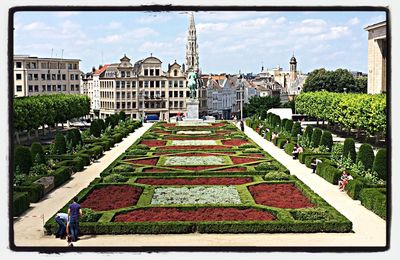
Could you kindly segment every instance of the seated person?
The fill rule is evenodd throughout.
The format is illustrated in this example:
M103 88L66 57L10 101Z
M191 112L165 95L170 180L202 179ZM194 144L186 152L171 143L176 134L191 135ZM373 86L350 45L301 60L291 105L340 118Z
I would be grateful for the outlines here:
M279 137L279 134L275 132L273 132L271 138L271 142L275 141L273 140Z
M348 181L353 179L353 177L345 171L343 171L342 176L341 176L339 181L338 182L338 186L340 191L343 192L347 183L348 183Z
M299 154L303 152L303 148L298 144L296 144L295 150L294 150L292 154L293 154L293 159L295 159L293 160L298 159Z
M282 149L285 149L286 145L290 142L289 139L286 139L285 143L283 145Z
M316 171L317 165L322 162L322 161L316 158L314 158L311 163L312 171L313 169L312 173L315 173Z

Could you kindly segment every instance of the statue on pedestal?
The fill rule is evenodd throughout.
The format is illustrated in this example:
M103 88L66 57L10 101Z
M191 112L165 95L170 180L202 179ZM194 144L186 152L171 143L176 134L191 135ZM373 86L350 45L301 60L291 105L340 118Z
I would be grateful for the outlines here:
M190 98L192 99L196 99L196 92L198 87L197 84L197 74L193 72L190 72L188 75L188 87L190 91Z

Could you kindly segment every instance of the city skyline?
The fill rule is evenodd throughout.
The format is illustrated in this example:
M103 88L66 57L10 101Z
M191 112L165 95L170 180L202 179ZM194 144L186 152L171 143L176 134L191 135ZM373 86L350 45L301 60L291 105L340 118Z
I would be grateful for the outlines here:
M289 60L293 52L299 63L298 69L305 73L321 67L328 69L344 68L354 71L367 72L367 32L363 31L365 26L385 19L385 12L194 12L199 45L200 67L203 73L239 73L260 72L262 65L266 70L278 66L288 69ZM187 12L19 12L15 13L14 34L14 53L45 57L80 58L82 72L89 72L92 67L116 62L125 54L135 61L142 59L151 55L158 57L163 61L163 70L166 70L167 64L176 61L180 64L184 63L189 17Z

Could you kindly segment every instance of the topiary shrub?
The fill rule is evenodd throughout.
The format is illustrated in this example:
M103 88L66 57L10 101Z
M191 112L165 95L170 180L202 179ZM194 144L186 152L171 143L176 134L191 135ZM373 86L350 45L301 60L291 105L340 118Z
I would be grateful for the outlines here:
M323 131L320 141L319 146L324 146L330 152L332 150L333 142L332 134L328 131Z
M281 123L280 127L280 131L284 131L286 128L285 129L286 125L286 124L288 120L288 118L287 120L286 118L282 120Z
M101 135L101 133L102 129L98 119L91 121L90 132L90 134L96 137L100 137Z
M76 128L69 130L72 131L73 135L74 133L74 138L76 141L77 145L80 144L84 143L82 142L82 138L80 130Z
M285 131L289 133L292 131L293 124L293 120L290 120L290 119L286 121L285 127Z
M103 178L103 182L106 183L119 183L126 182L129 178L120 174L111 174Z
M31 153L31 157L34 161L35 164L41 164L45 163L45 158L44 151L42 145L38 142L33 142L31 145L30 151Z
M297 122L293 124L291 131L291 136L293 137L297 137L297 135L301 133L301 124L298 122Z
M75 138L75 134L70 130L68 130L66 136L65 135L66 141L67 143L71 145L71 148L75 148L75 147L77 144L77 140Z
M17 216L24 212L25 210L29 208L29 203L28 192L14 192L13 195L13 205L12 209L13 213L13 216Z
M264 177L264 180L268 181L269 180L288 180L290 179L290 175L287 174L282 172L276 171L270 171L272 172L268 172Z
M346 138L344 142L343 151L343 158L350 158L350 159L353 163L356 162L356 156L357 156L355 147L355 143L353 139L351 138Z
M19 168L20 172L24 174L28 174L32 165L32 157L30 149L26 147L22 146L17 146L15 150L14 163L14 169L17 169L17 167Z
M387 180L387 156L386 149L379 149L375 157L375 158L372 169L378 174L378 177L384 180Z
M67 149L66 146L66 141L64 135L60 133L57 133L55 136L55 153L60 155L61 154L65 154Z
M307 138L308 142L311 142L313 133L313 127L308 125L303 133L303 137Z
M322 133L321 129L315 128L313 131L312 137L311 139L311 143L312 147L316 148L319 147L320 142L322 134Z
M356 162L357 163L361 162L361 163L364 167L365 170L369 170L372 169L373 164L375 155L374 154L372 146L368 144L362 144L360 147L360 148L357 155Z

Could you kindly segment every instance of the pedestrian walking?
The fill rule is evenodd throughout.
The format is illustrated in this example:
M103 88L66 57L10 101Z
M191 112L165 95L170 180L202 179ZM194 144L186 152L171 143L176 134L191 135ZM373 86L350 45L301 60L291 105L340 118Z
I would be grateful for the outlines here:
M79 234L79 217L83 215L80 204L77 203L78 199L77 197L74 197L73 202L69 205L68 212L68 216L69 222L68 220L70 235L71 233L71 238L72 242L73 242L77 241Z

